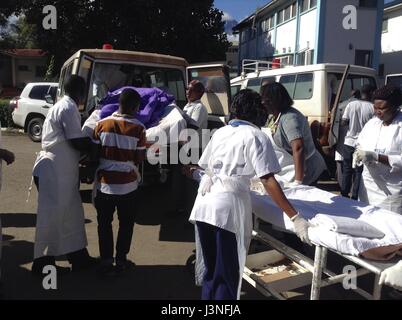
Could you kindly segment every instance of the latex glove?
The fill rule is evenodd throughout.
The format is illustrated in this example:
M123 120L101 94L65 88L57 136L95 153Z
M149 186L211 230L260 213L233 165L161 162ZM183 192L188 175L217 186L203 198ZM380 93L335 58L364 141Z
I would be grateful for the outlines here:
M384 284L399 290L402 290L402 260L395 265L391 267L386 269L381 273L379 283L380 285L384 285Z
M293 221L296 234L301 240L302 241L310 245L312 245L312 244L308 236L308 228L310 227L310 223L305 219L299 213L291 219Z
M288 185L290 188L295 187L302 185L302 181L296 180L288 184Z
M365 164L367 164L373 162L377 162L378 160L378 153L371 151L364 151L360 149L357 149L354 155L355 160L357 163L361 162Z
M363 165L363 163L362 162L358 160L358 154L356 150L353 154L352 163L352 168L354 169Z

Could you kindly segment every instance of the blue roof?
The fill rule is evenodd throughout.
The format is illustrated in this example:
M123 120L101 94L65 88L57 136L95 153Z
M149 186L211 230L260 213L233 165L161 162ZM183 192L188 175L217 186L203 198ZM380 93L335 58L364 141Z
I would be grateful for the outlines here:
M387 8L391 7L395 5L402 4L402 0L385 0L384 2L385 6L383 7Z

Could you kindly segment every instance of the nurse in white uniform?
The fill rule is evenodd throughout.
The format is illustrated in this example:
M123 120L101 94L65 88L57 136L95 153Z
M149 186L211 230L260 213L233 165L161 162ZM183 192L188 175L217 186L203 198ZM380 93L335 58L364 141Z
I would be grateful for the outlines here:
M239 299L240 295L241 280L252 232L252 211L250 197L250 179L256 176L260 178L267 191L277 203L294 222L297 235L305 242L309 242L307 231L309 224L302 216L298 214L286 198L273 175L281 170L268 137L259 128L266 122L266 112L261 103L260 95L254 91L246 89L241 91L235 96L230 110L232 119L228 125L216 131L201 157L198 165L206 171L201 180L197 197L189 221L196 224L196 280L197 284L202 284L202 300L232 300Z
M402 94L399 88L388 85L375 91L373 96L374 102L375 117L366 123L358 138L358 144L357 149L354 155L354 165L364 164L362 178L359 193L359 200L397 213L402 215L402 113L400 109L402 102Z
M95 260L88 255L83 206L79 192L79 167L80 151L88 150L90 145L90 138L84 138L81 129L81 118L77 106L84 97L85 89L85 80L73 74L64 86L65 96L50 109L43 126L42 143L42 150L39 154L33 169L33 174L39 191L34 252L34 262L32 266L32 272L41 276L44 265L55 265L55 256L66 255L74 271L86 268L95 264ZM68 270L59 268L59 270L67 271Z

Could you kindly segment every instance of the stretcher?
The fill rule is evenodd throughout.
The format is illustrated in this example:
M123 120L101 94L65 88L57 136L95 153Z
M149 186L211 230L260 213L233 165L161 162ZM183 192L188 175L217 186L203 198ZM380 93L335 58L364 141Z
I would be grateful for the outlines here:
M352 200L338 197L333 194L315 188L301 186L296 198L294 190L284 190L290 201L307 219L318 212L332 214L340 208L342 212L338 215L348 216L344 209L345 205L349 205L352 218L371 220L382 214L391 219L389 228L385 224L380 226L387 236L382 240L352 239L348 246L342 244L346 238L344 235L335 235L335 241L330 242L331 236L322 236L317 232L308 232L316 253L313 260L282 242L264 229L264 224L268 223L272 225L274 229L292 233L291 222L272 201L269 196L253 191L251 195L253 204L253 239L270 247L271 251L250 255L246 263L243 279L265 295L274 297L281 300L289 298L289 292L294 289L311 285L310 300L319 300L321 288L340 283L357 283L357 278L370 273L375 275L373 291L369 292L357 286L349 285L344 289L351 289L365 298L372 300L377 300L381 299L382 286L378 284L381 272L397 263L400 259L402 239L402 217L379 208L368 206ZM346 267L352 263L359 267L353 270L344 269L344 273L336 273L328 269L327 258L329 251L344 258ZM308 202L309 198L313 193L321 201L312 206L317 212L311 212L299 204L298 199L303 199ZM368 252L373 256L374 251L382 261L376 261L363 256ZM392 250L381 251L384 247ZM279 272L274 272L276 267Z

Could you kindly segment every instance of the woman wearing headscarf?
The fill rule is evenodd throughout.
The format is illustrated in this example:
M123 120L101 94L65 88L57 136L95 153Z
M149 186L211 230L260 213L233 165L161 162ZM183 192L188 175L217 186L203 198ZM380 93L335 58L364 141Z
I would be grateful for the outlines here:
M359 193L359 200L397 213L402 215L402 113L400 109L402 102L402 94L400 89L391 85L387 85L375 91L373 95L375 116L365 125L358 138L357 149L354 155L354 165L364 164L364 166Z
M316 150L309 125L305 116L291 105L295 104L282 84L276 82L264 85L261 90L262 100L263 104L271 115L268 126L271 130L273 141L278 148L282 149L285 156L293 158L294 169L295 173L294 178L294 185L302 184L311 185L315 184L321 175L326 169L326 165L324 160L320 153Z

